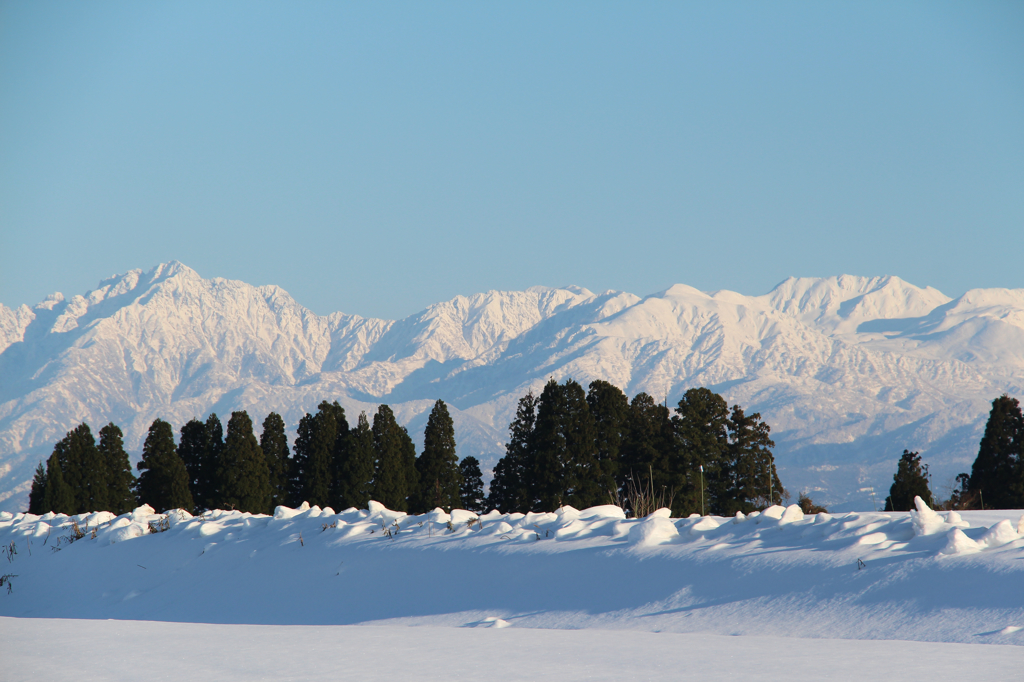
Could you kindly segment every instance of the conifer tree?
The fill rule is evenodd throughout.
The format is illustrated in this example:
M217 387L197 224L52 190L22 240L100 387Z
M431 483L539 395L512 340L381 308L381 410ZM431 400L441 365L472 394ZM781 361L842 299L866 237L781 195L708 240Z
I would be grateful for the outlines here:
M185 467L189 477L189 488L198 509L210 506L208 496L212 486L207 482L213 472L206 471L204 466L210 446L207 425L194 417L181 427L177 452Z
M196 483L196 494L198 495L197 508L212 508L216 506L215 502L220 496L220 482L217 478L217 474L221 469L221 458L224 445L222 424L216 413L211 413L206 421L205 448L198 471L198 477Z
M150 427L143 448L142 457L136 468L141 472L137 482L141 504L148 504L158 511L162 511L179 508L189 510L194 508L193 500L188 487L188 474L176 450L171 424L157 418Z
M597 462L594 451L595 429L593 417L590 413L584 390L576 381L569 379L562 386L553 380L549 381L540 397L533 437L535 490L540 510L552 510L567 504L581 509L600 501L590 498L585 482L597 474Z
M470 511L481 513L485 512L485 500L483 490L482 474L477 458L468 455L460 462L459 467L462 480L460 487L461 508Z
M44 508L46 483L46 470L41 460L37 466L30 491L28 513L37 515L41 515L49 511Z
M289 482L291 475L290 468L291 462L284 420L278 413L271 412L263 422L260 444L269 472L269 481L271 492L271 509L289 503Z
M337 402L329 403L322 401L315 416L307 413L300 421L294 448L295 453L292 483L295 505L307 500L312 505L327 506L333 502L332 494L337 492L333 482L333 475L339 468L336 459L347 438L348 427L343 408Z
M489 507L508 513L518 512L523 513L531 511L535 505L535 499L533 495L533 433L536 420L536 408L538 400L530 391L519 400L515 419L509 425L510 440L506 445L506 453L496 465L487 503Z
M680 510L679 498L686 485L685 473L676 456L673 426L668 407L658 403L647 393L641 392L634 397L629 406L626 429L622 444L619 481L622 502L635 514L638 510L631 497L636 492L642 492L652 497L655 507L668 506L677 514Z
M415 463L419 479L418 494L412 506L415 510L427 511L439 507L447 511L459 507L461 502L460 489L462 478L456 453L454 426L446 405L442 400L437 400L430 413L424 434L424 444L422 453Z
M253 432L252 422L246 411L234 411L229 421L221 462L217 477L220 482L220 498L218 506L222 508L257 513L269 513L271 495L269 470L262 451Z
M909 511L915 508L914 497L919 496L929 506L934 505L928 482L928 465L922 465L919 453L910 451L905 449L899 461L893 484L890 489L890 495L886 498L885 511Z
M97 446L88 424L83 422L71 432L68 453L69 461L74 458L79 464L78 482L68 480L76 494L76 505L79 514L97 511L107 511L111 505L108 499L109 478L107 465Z
M1006 509L1024 507L1024 419L1018 400L1005 394L993 400L989 417L970 476L970 489L978 493L986 508Z
M407 433L397 424L392 411L388 405L382 403L374 417L372 429L376 466L374 480L373 497L388 508L399 511L407 511L407 500L410 490L407 478L408 458Z
M361 412L358 418L356 427L350 430L347 449L348 455L340 468L338 484L339 509L354 507L365 510L370 500L374 477L375 458L373 434L365 412Z
M108 491L108 511L118 515L132 511L137 505L137 499L134 492L135 481L128 455L123 446L123 434L120 428L111 422L100 430L100 442L98 448L107 469Z
M415 500L412 499L419 488L419 474L416 466L417 458L415 445L405 426L399 426L403 468L407 493L406 502L406 510L415 513L421 513L428 510L414 508L413 504Z
M682 515L701 511L701 491L703 486L705 512L720 514L719 501L727 498L727 489L729 484L727 467L728 447L728 436L727 429L729 414L727 403L721 396L704 387L688 389L677 406L674 421L679 457L676 471L686 476L686 483L681 495L676 495L672 512ZM703 483L701 482L700 467L703 467Z
M745 414L739 405L732 407L732 413L728 421L729 439L728 454L722 464L721 475L725 483L721 497L716 504L716 513L728 516L734 515L737 510L746 513L774 504L780 504L786 493L778 478L772 453L774 443L770 438L770 426L761 420L759 413Z
M596 461L595 473L584 481L585 496L591 504L609 503L616 499L615 493L620 478L621 450L627 427L630 407L626 395L617 387L606 381L597 380L590 383L587 397L587 401L595 426L595 439L594 450Z
M58 449L62 443L58 443L47 462L46 472L47 476L44 491L43 506L46 511L52 511L56 513L76 514L74 490L64 480Z

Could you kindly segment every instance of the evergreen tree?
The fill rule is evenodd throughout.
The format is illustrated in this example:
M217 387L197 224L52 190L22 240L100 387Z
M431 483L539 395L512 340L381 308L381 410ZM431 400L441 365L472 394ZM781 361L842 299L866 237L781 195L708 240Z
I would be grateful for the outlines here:
M673 425L668 407L657 403L649 394L641 392L634 397L630 404L622 446L619 483L623 504L636 515L638 505L630 497L641 493L654 498L653 507L668 506L678 513L679 509L676 499L686 485L685 471L681 468L676 455Z
M970 490L979 492L981 500L986 508L1004 509L1024 507L1024 419L1018 400L1005 394L993 401L989 417L970 476Z
M78 481L68 480L76 494L76 505L79 514L97 511L107 511L111 505L108 498L109 478L107 465L99 450L89 427L86 423L82 423L71 432L68 453L69 461L73 459L79 463Z
M770 426L761 420L759 412L748 415L738 405L732 407L732 413L728 421L729 438L728 453L722 464L721 475L725 483L721 498L716 501L716 513L729 516L734 515L737 510L746 513L772 505L781 503L786 494L778 478L771 449L776 445L770 438Z
M157 418L150 427L143 448L142 457L136 468L141 472L138 481L139 494L141 503L150 505L158 511L180 508L188 510L194 508L192 497L188 487L188 474L176 450L171 424Z
M246 411L235 411L230 418L219 471L216 478L220 481L220 499L218 507L255 513L266 513L270 511L271 490L269 470L262 451L253 432L252 422Z
M44 490L43 507L46 511L53 511L54 513L75 514L75 499L74 492L64 479L58 449L62 446L59 442L47 462L46 474L47 476Z
M419 475L416 464L417 458L415 445L405 426L399 426L403 468L407 493L406 502L406 510L415 513L421 513L427 511L426 509L413 509L414 497L419 488Z
M721 514L725 510L719 509L719 500L728 500L728 456L729 442L727 430L729 415L728 405L721 396L704 387L688 389L679 402L674 421L679 460L673 470L687 478L684 487L674 498L673 512L681 516L701 511L701 493L703 488L705 513ZM703 466L703 484L700 470Z
M454 426L446 405L442 400L437 400L430 413L424 434L424 447L420 456L415 462L419 480L418 494L412 505L414 510L427 511L439 507L447 511L459 507L461 502L460 489L462 478L456 453Z
M206 508L211 509L215 507L215 501L220 498L220 482L217 478L217 474L221 469L221 458L224 445L222 424L216 413L211 413L206 422L205 448L200 465L198 469L199 475L196 484L196 494L200 497L196 508Z
M407 511L407 498L410 492L408 477L408 434L396 422L393 412L387 404L379 405L378 410L374 417L372 429L376 466L374 480L373 497L388 508L397 511Z
M583 388L575 381L570 379L561 385L553 380L549 381L540 397L533 437L535 494L541 510L552 510L566 504L579 508L591 506L601 501L595 494L595 489L585 483L598 475L598 466L595 454L595 426Z
M108 493L108 510L115 514L121 514L129 512L136 508L137 500L134 491L136 481L134 477L128 455L123 446L123 434L120 428L111 422L99 431L100 439L99 450L106 467L109 486Z
M593 476L584 481L585 496L591 505L610 502L616 499L615 493L621 476L620 471L621 449L626 433L630 409L629 402L626 396L620 389L606 381L598 380L590 383L587 398L589 409L594 420L595 432L594 452L596 460L596 468Z
M482 473L480 469L479 462L475 457L467 456L460 462L459 467L462 481L460 487L461 508L470 511L480 514L485 512L485 500L483 490Z
M914 499L918 495L928 506L933 506L932 496L928 483L928 465L922 465L919 453L905 450L898 463L897 471L894 477L894 482L890 489L890 494L886 499L885 511L909 511L915 508Z
M306 500L312 505L327 506L332 503L332 493L337 492L333 483L333 475L339 468L336 461L339 450L345 446L344 442L347 438L348 427L343 408L336 402L332 404L322 400L316 415L307 413L300 421L297 437L294 446L295 453L292 488L297 494L294 503L299 504Z
M358 418L356 427L350 430L347 449L348 455L344 461L340 470L338 484L339 509L351 507L366 509L373 489L375 458L373 434L365 412L361 412Z
M265 458L269 473L269 481L271 493L271 509L281 505L286 505L289 500L289 482L291 474L290 469L291 462L284 420L278 413L271 412L263 422L263 429L260 440L260 447Z
M516 416L509 426L510 439L506 446L506 455L500 459L495 468L487 504L490 507L508 513L516 512L525 513L532 510L536 504L533 495L533 435L536 419L537 398L530 392L519 400Z
M208 481L212 476L213 472L205 470L205 465L210 447L207 425L194 417L180 428L180 436L177 452L185 467L189 477L189 487L194 500L197 504L197 509L212 506L212 501L208 497L212 487Z
M46 470L41 460L37 465L30 492L28 513L37 515L41 515L48 511L44 506L45 500L46 478Z

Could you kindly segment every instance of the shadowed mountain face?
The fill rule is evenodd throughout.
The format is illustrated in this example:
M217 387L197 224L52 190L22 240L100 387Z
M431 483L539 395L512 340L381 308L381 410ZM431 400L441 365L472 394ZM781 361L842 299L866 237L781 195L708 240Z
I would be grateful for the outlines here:
M1024 394L1024 290L972 290L954 301L932 288L921 289L893 277L788 279L764 296L750 297L727 291L705 293L683 285L643 298L620 292L595 293L576 287L462 295L397 322L335 313L322 318L302 307L280 288L202 277L178 262L138 271L104 280L97 289L69 300L57 293L33 308L0 308L0 509L25 509L31 472L64 433L84 420L96 429L112 420L124 428L128 449L137 455L149 424L158 416L178 427L190 418L246 408L258 425L269 411L280 412L291 429L323 399L339 400L351 417L387 402L415 437L421 436L433 400L448 401L455 422L460 456L475 455L488 470L502 453L507 426L521 394L539 391L548 378L607 379L632 395L642 390L673 405L687 388L706 385L750 411L760 411L773 430L781 478L790 492L809 491L815 499L841 509L871 508L870 487L883 500L902 449L921 450L940 498L953 475L970 468L991 400L1002 393Z

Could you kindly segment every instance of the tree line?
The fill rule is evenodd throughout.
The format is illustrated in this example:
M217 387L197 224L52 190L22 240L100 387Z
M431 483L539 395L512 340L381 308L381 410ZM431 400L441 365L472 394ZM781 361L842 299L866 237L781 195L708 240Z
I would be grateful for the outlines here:
M439 399L431 410L425 432L423 452L418 456L406 429L398 424L388 404L379 406L371 425L364 411L350 428L344 409L336 402L322 401L315 414L308 413L300 420L294 445L290 450L282 416L272 412L264 420L259 440L247 411L232 412L225 432L215 412L204 422L194 418L181 427L177 445L171 424L159 418L149 427L136 477L132 473L120 428L111 423L101 429L99 445L83 422L57 443L46 465L38 464L30 493L29 512L39 514L49 511L71 514L105 510L120 514L134 509L138 504L149 504L159 510L178 508L198 511L217 508L270 514L277 505L297 506L304 501L320 506L365 508L372 498L395 510L420 512L437 507L483 511L484 499L480 463L475 457L457 458L453 423L445 403Z
M904 511L914 509L914 497L918 496L930 506L955 510L976 509L1024 509L1024 417L1018 400L1005 394L994 400L971 472L957 475L948 500L935 501L929 485L928 464L923 464L919 452L904 450L899 462L885 507L885 511Z
M747 513L781 501L789 497L776 473L769 427L757 413L748 414L737 404L730 409L725 399L705 387L687 390L673 411L641 392L630 401L621 389L604 380L590 382L588 391L571 378L562 384L550 380L538 397L529 392L519 400L516 415L510 426L506 453L496 465L487 505L505 512L552 510L565 503L578 508L614 503L641 517L660 507L668 507L676 517L698 512L733 516L738 510Z

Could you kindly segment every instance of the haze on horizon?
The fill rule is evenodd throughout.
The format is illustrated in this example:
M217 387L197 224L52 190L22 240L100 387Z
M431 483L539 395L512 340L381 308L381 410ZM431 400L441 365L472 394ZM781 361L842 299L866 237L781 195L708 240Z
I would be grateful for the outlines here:
M178 259L204 275L280 286L319 315L339 311L395 320L458 294L541 285L651 293L677 283L760 295L788 276L891 275L955 296L975 287L1023 287L1020 260L1024 241L1024 5L1008 2L647 4L493 4L173 3L33 4L0 3L0 304L34 304L52 292L83 293L111 274Z

